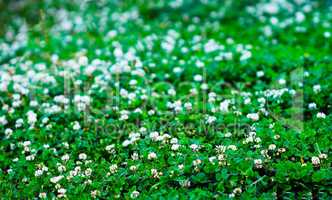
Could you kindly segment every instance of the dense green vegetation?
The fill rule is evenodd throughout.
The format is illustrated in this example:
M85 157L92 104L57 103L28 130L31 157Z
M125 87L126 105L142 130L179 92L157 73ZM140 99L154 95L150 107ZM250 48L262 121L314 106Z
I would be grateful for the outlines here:
M52 199L56 198L79 199L204 199L327 199L331 197L332 97L332 8L329 1L279 0L240 1L234 0L164 0L88 1L42 0L0 1L0 199Z

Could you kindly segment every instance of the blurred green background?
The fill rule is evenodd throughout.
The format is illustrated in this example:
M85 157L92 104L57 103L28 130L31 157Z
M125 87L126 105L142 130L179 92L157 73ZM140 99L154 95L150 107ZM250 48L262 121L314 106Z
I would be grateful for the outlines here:
M17 20L24 20L29 26L39 22L43 16L43 11L52 8L58 9L62 8L78 10L80 5L85 4L91 4L98 9L98 7L103 7L107 6L112 9L118 9L116 10L126 9L129 7L137 7L141 16L152 19L164 15L172 15L175 17L185 13L191 16L198 16L203 17L209 14L210 11L217 7L210 7L206 4L202 4L201 0L184 0L183 5L177 8L171 8L167 5L168 0L100 0L96 1L90 0L34 0L0 0L0 37L6 32L6 27L9 23L13 23ZM225 20L231 19L241 14L244 8L248 5L253 5L263 1L271 1L269 0L209 0L209 4L216 5L220 4L220 7L227 7ZM332 4L332 0L309 0L320 4L319 8L324 8L328 4Z

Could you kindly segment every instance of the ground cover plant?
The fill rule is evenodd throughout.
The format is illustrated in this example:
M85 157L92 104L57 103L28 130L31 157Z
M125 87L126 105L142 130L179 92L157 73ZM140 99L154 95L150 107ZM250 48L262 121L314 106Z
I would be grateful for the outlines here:
M0 199L7 199L248 199L331 199L332 79L332 5L330 1L289 0L254 0L247 1L225 0L165 0L87 1L39 0L0 1Z

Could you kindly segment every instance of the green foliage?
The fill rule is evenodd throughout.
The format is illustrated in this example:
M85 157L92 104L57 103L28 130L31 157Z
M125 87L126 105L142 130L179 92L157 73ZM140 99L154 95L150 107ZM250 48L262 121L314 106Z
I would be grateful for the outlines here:
M331 5L325 1L252 1L221 0L201 1L187 0L173 1L127 0L77 1L55 0L33 1L0 1L0 199L52 199L56 198L81 199L274 199L283 196L290 199L301 198L311 199L320 194L323 199L332 196L331 188L332 94Z

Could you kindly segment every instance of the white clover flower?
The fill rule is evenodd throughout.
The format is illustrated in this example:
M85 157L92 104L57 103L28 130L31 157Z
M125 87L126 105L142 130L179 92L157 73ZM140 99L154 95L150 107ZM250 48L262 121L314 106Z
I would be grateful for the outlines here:
M171 89L168 89L167 93L171 96L175 96L176 94L176 90L172 89L174 88L169 88Z
M30 152L30 147L28 146L24 146L24 152Z
M31 125L35 124L35 123L37 120L37 114L32 111L28 111L27 114L28 119L28 123Z
M74 102L79 112L80 111L86 110L86 108L91 104L91 100L92 101L90 96L86 96L76 95L74 97Z
M248 59L252 57L252 53L251 52L247 50L243 50L241 56L240 57L240 61L248 60Z
M42 166L42 170L46 172L48 171L48 167L44 166Z
M68 161L70 158L68 154L66 154L62 156L61 159L61 160L66 161Z
M321 90L321 86L319 85L314 85L313 88L314 93L319 93Z
M56 103L67 104L69 103L69 99L67 98L63 95L58 95L60 96L56 96L53 98Z
M178 139L176 138L172 138L170 141L171 144L177 144L178 143Z
M78 172L74 170L71 170L69 173L71 177L73 177L77 176Z
M246 98L244 101L244 104L247 105L251 103L251 99L250 98Z
M132 171L136 171L137 170L137 166L133 165L134 166L130 166L130 170Z
M81 65L87 65L88 63L88 58L85 56L80 56L78 59L78 64Z
M258 143L262 142L261 141L261 140L258 136L256 139L255 137L255 142Z
M122 144L122 146L126 147L132 143L130 140L125 140Z
M97 198L97 196L99 193L99 191L97 190L92 190L94 191L90 191L92 192L90 193L92 198Z
M171 147L172 150L175 151L179 149L180 145L178 144L173 144Z
M37 170L36 170L34 175L37 177L42 175L44 171L40 169L39 169Z
M138 160L139 158L139 156L137 152L134 152L131 157L133 160Z
M11 168L7 170L7 172L8 174L12 174L13 172L13 170Z
M148 95L144 94L142 94L140 98L143 100L144 100L148 99Z
M191 110L192 108L192 104L190 102L186 102L184 105L184 106L186 109L187 110Z
M248 115L247 113L247 118L251 119L251 120L255 121L259 120L259 114L257 113L249 113Z
M206 122L207 124L211 124L215 122L217 119L215 116L207 116Z
M119 119L119 120L124 121L128 119L129 119L129 111L125 110L121 110L123 111L120 111L120 115L121 115Z
M82 160L86 160L87 159L87 155L85 153L81 153L80 155L79 153L79 159Z
M211 39L204 45L204 50L206 53L210 53L215 51L219 49L220 48L219 45L215 40Z
M238 194L242 193L242 189L240 188L235 188L233 191L234 194Z
M161 175L163 174L160 172L158 173L157 169L151 169L151 173L153 178L159 178L160 174Z
M66 192L66 189L62 188L61 188L59 189L58 190L58 197L64 197Z
M50 120L48 119L50 118L46 117L42 119L42 123L45 124Z
M217 159L216 156L211 156L213 157L209 157L209 159L208 159L210 163L214 164L215 160Z
M270 150L275 150L276 149L276 145L274 144L270 144L268 148Z
M88 179L89 180L84 181L84 184L87 185L91 185L92 184L92 180Z
M73 130L77 130L76 131L81 129L81 127L79 123L80 122L75 121L73 126Z
M197 160L193 160L193 165L196 166L200 165L202 162L200 159L195 159Z
M198 60L195 62L195 65L199 68L203 68L204 67L204 63Z
M262 164L263 163L261 159L255 159L254 162L256 168L262 168L263 167Z
M148 155L148 159L150 160L158 158L157 157L156 153L152 152L151 151Z
M320 161L319 157L314 156L311 158L312 164L317 166L320 165Z
M138 130L142 133L145 133L147 130L147 128L143 127L142 127Z
M91 168L87 168L84 173L86 176L91 176L92 172L92 169Z
M327 159L328 155L327 157L327 154L322 153L324 154L319 154L319 158L322 159Z
M173 67L173 72L176 74L178 74L182 72L183 70L183 69L179 67L175 67L174 69Z
M125 114L121 115L121 117L119 119L119 120L124 121L130 118L129 117L127 114Z
M224 101L220 103L220 107L219 107L221 112L225 112L225 113L229 112L229 106L231 102L230 100L224 100Z
M274 135L274 139L278 140L279 138L280 140L280 135Z
M14 108L15 108L19 107L22 103L22 101L18 100L16 102L15 100L12 104Z
M50 181L55 184L59 182L60 180L64 178L64 176L60 175L61 176L56 176L51 178Z
M159 135L156 140L157 141L162 141L164 139L163 135Z
M216 152L219 154L221 154L225 152L226 150L226 146L222 145L217 145L215 148Z
M120 96L124 98L127 98L128 96L128 91L122 88L121 88L120 92Z
M183 187L187 188L191 186L191 184L190 180L186 179L187 180L180 181L180 185Z
M316 103L310 103L308 106L309 109L312 110L316 109L317 107Z
M27 157L26 155L26 160L29 161L31 161L35 159L35 155L28 155Z
M264 26L263 31L264 34L268 37L272 36L273 32L272 28L270 27L272 26ZM259 77L258 75L257 77Z
M84 73L89 76L91 76L97 68L95 65L88 65L85 69Z
M280 85L285 85L286 84L286 80L284 79L279 79L278 82Z
M322 112L318 112L316 115L317 118L325 119L326 118L326 114Z
M166 141L170 139L172 137L168 134L166 133L162 135L162 141L166 142Z
M43 192L39 193L38 197L42 199L45 199L47 197L47 193Z
M138 197L140 193L137 191L133 191L130 196L133 200L134 199Z
M211 91L208 95L208 102L215 102L217 95L216 93L212 92Z
M276 14L278 13L280 9L278 4L272 1L273 2L271 2L264 4L263 5L262 10L267 13L270 14Z
M135 132L131 132L130 134L129 132L129 136L130 140L132 143L140 139L140 133Z
M36 107L38 104L38 102L36 101L31 101L30 104L31 107Z
M193 151L198 151L200 147L200 146L196 144L191 144L190 147L192 150Z
M282 153L286 152L286 149L284 148L280 148L279 147L278 152Z
M178 113L182 111L182 107L180 105L176 105L174 106L174 110L177 114Z
M117 172L118 168L119 167L115 164L112 164L109 168L110 172L114 174L115 173Z
M202 83L204 84L201 84L200 88L203 90L207 90L208 88L208 84L206 83Z
M153 132L151 132L149 136L152 140L157 141L157 139L159 135L159 133L155 131Z
M232 133L228 132L224 135L227 139L228 138L232 136Z
M234 151L238 150L236 149L238 148L234 145L230 145L226 148Z
M149 110L148 112L148 116L149 115L151 116L155 114L155 111L153 110Z
M114 149L115 145L113 144L111 145L109 145L105 147L106 152L107 151L110 151Z
M60 164L57 169L59 169L57 170L61 173L65 171L66 171L66 167L65 166Z
M202 75L197 74L197 75L194 76L194 81L199 82L201 82L203 79Z
M193 95L197 95L198 93L197 89L196 88L192 88L191 90L190 88L190 94Z
M276 17L272 17L271 16L270 21L272 25L277 25L279 23L279 19Z
M68 142L63 142L62 145L67 149L69 149L69 146Z
M306 17L305 16L302 12L296 12L295 14L295 18L296 22L300 23L304 21Z
M30 146L31 145L31 141L25 141L22 143L24 147Z

